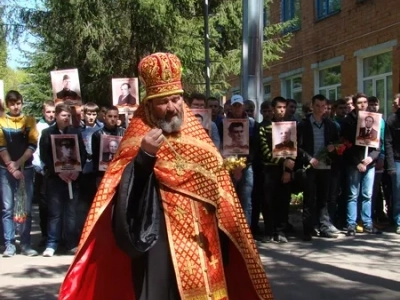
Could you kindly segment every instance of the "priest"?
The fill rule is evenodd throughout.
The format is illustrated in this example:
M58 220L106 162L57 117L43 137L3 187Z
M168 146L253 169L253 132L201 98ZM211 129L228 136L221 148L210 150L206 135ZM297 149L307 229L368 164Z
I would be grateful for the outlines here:
M181 82L181 63L175 55L168 53L155 53L142 59L138 67L140 78L146 89L146 95L135 114L122 140L116 156L103 177L86 222L79 249L60 290L59 299L70 300L90 299L153 300L167 300L222 299L239 300L274 299L267 278L229 175L223 164L223 159L198 121L183 101L183 90Z

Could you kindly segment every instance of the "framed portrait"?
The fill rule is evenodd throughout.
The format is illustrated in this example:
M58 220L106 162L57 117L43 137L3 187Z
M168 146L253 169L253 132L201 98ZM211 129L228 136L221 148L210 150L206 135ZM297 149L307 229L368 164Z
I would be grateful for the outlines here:
M273 146L272 155L276 158L280 157L287 158L285 157L297 158L297 140L296 121L286 121L284 122L272 122L272 148Z
M191 109L192 112L196 118L197 118L209 135L211 134L211 109Z
M120 111L136 109L139 104L139 97L138 78L112 78L112 89L113 105L117 106L120 110Z
M4 108L5 104L5 100L4 96L5 98L4 85L4 81L2 80L0 80L0 103Z
M223 152L222 150L224 156L235 155L249 155L249 123L248 119L224 119L223 122Z
M372 147L375 148L380 148L380 131L382 119L382 114L364 111L358 111L358 117L356 135L355 145Z
M76 134L61 134L57 135L51 135L52 152L55 172L60 172L75 171L82 172L82 167L79 148L78 138Z
M123 136L103 135L105 134L101 135L99 157L99 171L105 171L107 168L109 164L114 158L116 154Z
M50 71L53 94L54 99L58 99L63 100L67 104L72 106L77 105L82 105L81 92L79 78L78 69L69 69L65 70Z

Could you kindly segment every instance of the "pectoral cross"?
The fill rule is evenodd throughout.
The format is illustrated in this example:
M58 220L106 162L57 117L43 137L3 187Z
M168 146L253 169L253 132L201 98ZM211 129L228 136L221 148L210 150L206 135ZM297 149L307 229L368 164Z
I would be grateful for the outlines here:
M215 259L213 255L212 258L210 262L210 266L211 264L215 270L216 268L218 263L218 259Z

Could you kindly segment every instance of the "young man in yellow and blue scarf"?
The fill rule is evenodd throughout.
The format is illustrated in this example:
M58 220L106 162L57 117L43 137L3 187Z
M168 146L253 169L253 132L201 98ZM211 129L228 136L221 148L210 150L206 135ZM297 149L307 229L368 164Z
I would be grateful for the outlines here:
M16 253L14 216L16 207L15 203L19 201L17 193L21 184L24 182L25 186L23 193L25 193L24 209L23 210L24 219L21 224L20 233L22 254L29 256L36 256L38 253L31 248L30 236L32 219L31 215L33 188L33 183L34 169L32 164L33 154L37 146L38 133L36 129L36 123L34 118L22 114L23 97L19 92L11 90L7 94L5 98L5 103L9 111L0 118L0 184L1 196L3 204L2 213L2 218L5 244L6 248L2 257L13 257ZM17 197L16 201L13 200Z

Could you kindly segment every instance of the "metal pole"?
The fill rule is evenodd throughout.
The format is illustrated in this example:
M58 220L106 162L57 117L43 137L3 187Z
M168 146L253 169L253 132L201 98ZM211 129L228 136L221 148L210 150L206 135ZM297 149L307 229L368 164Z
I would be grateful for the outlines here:
M242 45L242 49L241 72L241 94L245 100L248 96L248 62L249 64L248 57L249 32L249 0L243 0L242 3L243 18L242 21L242 32L243 38Z
M209 40L209 26L208 22L209 14L209 7L208 0L204 0L204 37L205 57L205 68L206 66L205 75L206 95L207 98L210 97L210 61Z
M264 0L243 0L243 35L242 58L241 90L242 95L245 100L252 100L255 104L257 109L262 99L262 79L263 75L262 58L263 28L263 12ZM257 114L255 119L259 119L259 114Z

